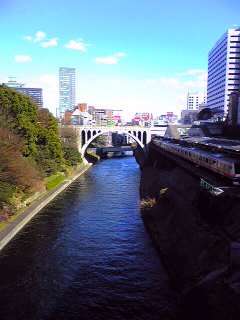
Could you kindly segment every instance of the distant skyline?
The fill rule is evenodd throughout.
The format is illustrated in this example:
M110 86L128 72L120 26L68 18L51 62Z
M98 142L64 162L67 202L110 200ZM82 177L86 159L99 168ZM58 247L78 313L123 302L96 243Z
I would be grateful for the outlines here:
M171 111L178 114L186 106L187 92L206 91L208 52L227 29L239 27L240 1L236 0L221 1L213 0L190 1L136 0L91 0L87 1L77 0L42 0L37 2L30 0L1 0L0 5L1 46L0 57L0 81L6 82L9 76L30 86L43 88L43 104L54 114L59 105L59 90L58 75L59 67L76 68L76 102L85 102L100 108L122 109L128 114L145 111L161 114Z

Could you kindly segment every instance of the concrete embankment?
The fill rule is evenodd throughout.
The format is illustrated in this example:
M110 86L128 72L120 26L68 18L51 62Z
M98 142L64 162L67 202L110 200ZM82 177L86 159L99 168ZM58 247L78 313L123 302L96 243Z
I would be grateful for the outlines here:
M240 208L239 199L226 195L219 197L213 196L200 189L199 178L165 157L157 155L154 150L150 150L149 157L141 166L141 180L140 193L142 199L156 199L156 203L142 210L142 217L145 224L156 244L167 270L172 278L174 286L181 292L185 298L184 302L190 309L190 303L204 301L204 305L199 305L196 310L196 314L205 308L209 314L214 315L209 319L239 319L240 313L239 299L237 286L239 286L240 280L239 268L230 264L232 241L240 241L240 220L239 216ZM185 318L189 319L186 312ZM199 319L196 315L195 319Z
M86 164L80 168L76 173L65 180L60 185L50 192L46 194L39 200L33 204L21 214L14 219L7 227L0 232L0 250L26 225L34 216L52 200L59 194L64 190L74 181L78 178L86 171L87 171L92 164Z

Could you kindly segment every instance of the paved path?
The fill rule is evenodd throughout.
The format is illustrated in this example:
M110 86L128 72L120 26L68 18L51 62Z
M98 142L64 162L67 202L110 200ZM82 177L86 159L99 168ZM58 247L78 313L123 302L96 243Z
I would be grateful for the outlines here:
M47 193L39 200L33 204L26 210L12 221L9 225L0 232L0 250L27 224L36 214L52 200L60 193L65 189L74 181L78 178L86 171L87 171L92 164L85 164L72 176L63 181L60 185L51 191Z

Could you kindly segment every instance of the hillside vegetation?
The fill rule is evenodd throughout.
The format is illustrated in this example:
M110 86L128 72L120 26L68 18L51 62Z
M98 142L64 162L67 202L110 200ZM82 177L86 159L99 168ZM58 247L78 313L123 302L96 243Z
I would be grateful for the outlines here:
M68 141L76 141L75 133L68 129L68 134L62 130L61 140L57 121L47 109L39 109L29 98L6 86L0 86L0 222L8 219L9 215L13 214L17 205L30 195L38 191L42 192L46 189L47 179L57 174L57 172L67 172L69 168L81 162L81 157L77 149L76 143Z

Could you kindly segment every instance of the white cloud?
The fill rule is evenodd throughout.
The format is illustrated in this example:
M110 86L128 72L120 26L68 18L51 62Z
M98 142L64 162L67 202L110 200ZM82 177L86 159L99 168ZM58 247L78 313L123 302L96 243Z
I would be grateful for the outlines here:
M0 83L2 84L3 83L7 83L9 80L10 79L6 76L2 75L1 77L0 75Z
M200 81L207 81L208 75L208 74L205 70L205 72L198 76L197 79Z
M33 40L32 36L24 36L24 40L28 41L32 41Z
M195 69L191 70L188 70L184 72L175 74L178 77L171 77L161 78L160 80L161 84L167 85L174 88L185 88L190 90L192 88L206 88L207 86L207 71L202 69Z
M94 63L101 64L105 64L110 65L117 64L118 61L116 57L114 56L109 56L105 57L99 57L94 60L96 62Z
M46 34L44 32L40 31L38 31L35 36L34 42L38 42L43 40L46 36Z
M29 87L33 87L42 88L43 96L43 101L44 107L49 109L55 116L56 114L56 108L58 107L59 91L59 86L58 88L59 83L58 76L53 74L43 74L39 77L29 78L27 79L27 83Z
M192 70L188 70L184 72L180 73L177 73L177 76L194 75L201 74L206 72L205 70L201 69L194 69Z
M18 55L20 56L15 56L14 59L15 62L19 63L23 63L32 61L32 58L30 56L26 55Z
M47 35L43 32L41 31L37 31L39 32L36 32L35 37L28 35L23 37L24 40L28 41L39 42L43 40L46 36Z
M58 86L58 77L56 75L50 74L46 74L44 75L39 78L38 77L38 81L41 85L42 84L49 86Z
M187 81L182 80L178 78L172 77L170 78L162 78L160 79L160 83L168 86L171 87L181 89L179 88L184 88L188 89L193 88L206 88L207 84L207 81L200 79L195 79Z
M89 45L91 44L86 44L81 40L83 39L78 39L80 40L70 40L64 47L68 49L77 50L75 51L85 52L87 51L87 47L91 46Z
M45 48L50 47L57 46L58 44L58 38L53 38L49 40L41 43L41 46Z
M146 86L153 86L157 84L159 82L155 79L146 79L148 80L144 80L146 81L144 82Z
M116 58L121 57L125 57L126 55L125 53L121 52L108 56L104 57L99 57L94 60L96 62L94 63L100 64L104 64L111 65L116 64L118 63L118 59Z
M117 53L113 56L118 57L124 57L127 55L123 52L118 52L120 53Z
M160 81L161 84L167 85L170 87L176 88L177 89L186 88L186 90L193 88L206 88L207 84L207 82L206 80L198 79L198 76L196 79L185 81L181 79L173 77L171 78L161 78Z
M172 77L170 78L161 78L160 81L161 84L169 86L169 87L180 88L184 87L183 83L181 83L181 81L177 78Z

